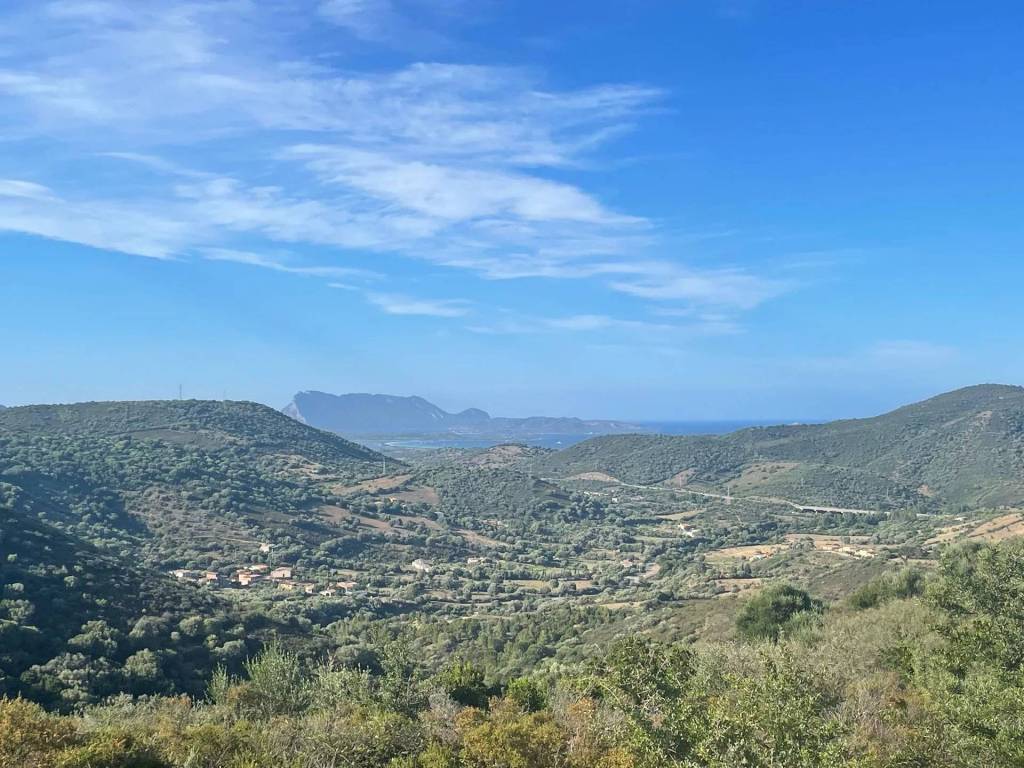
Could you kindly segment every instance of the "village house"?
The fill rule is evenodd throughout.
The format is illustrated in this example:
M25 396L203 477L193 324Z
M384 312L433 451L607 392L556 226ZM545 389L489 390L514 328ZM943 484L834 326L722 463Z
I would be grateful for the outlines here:
M203 580L207 583L217 583L219 580L219 575L215 572L210 571L206 571L203 575Z
M239 570L235 575L234 580L241 586L247 587L263 578L261 574L252 572L248 570Z
M325 597L333 597L337 595L337 590L333 588L325 588L327 589L320 590L318 594Z
M489 560L485 557L469 557L466 561L468 565L473 565L486 563Z
M300 590L306 594L314 594L316 591L316 584L305 582L297 582L289 580L282 580L277 583L279 588L286 591L296 591Z
M248 566L247 570L254 572L260 573L269 570L270 566L266 564L261 563Z
M169 572L173 576L178 579L185 580L198 580L202 578L202 572L194 570L184 569L176 569Z
M268 553L272 551L273 545L266 543L261 543L258 550L262 553Z
M334 585L339 589L343 590L346 594L351 592L355 588L357 584L355 581L339 581Z
M422 559L416 559L411 563L411 567L415 570L422 573L429 573L433 570L433 566L428 562Z
M293 574L293 568L286 566L282 567L278 567L271 571L269 575L271 579L291 579Z

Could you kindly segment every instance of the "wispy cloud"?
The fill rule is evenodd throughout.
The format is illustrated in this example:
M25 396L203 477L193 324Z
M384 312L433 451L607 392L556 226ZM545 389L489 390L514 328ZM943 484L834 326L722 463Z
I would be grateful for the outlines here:
M433 50L450 47L451 43L439 29L451 26L459 21L459 17L449 12L455 7L463 5L462 0L419 2L392 0L323 0L318 7L319 15L332 24L346 31L358 40L387 47L414 50Z
M54 199L53 193L48 187L35 183L22 180L4 179L0 179L0 197L17 198L44 201L50 201Z
M320 14L333 23L348 30L358 37L367 40L381 42L388 38L389 30L404 22L390 0L326 0L319 5Z
M196 226L169 216L160 207L146 204L124 205L117 201L95 200L72 201L63 199L44 186L29 181L7 180L0 187L0 231L10 231L81 244L99 249L110 250L158 259L171 259L186 246L195 235Z
M683 267L659 265L651 274L635 280L613 282L612 286L615 290L642 298L660 301L686 301L701 304L730 306L740 309L750 309L786 291L790 285L781 280L758 277L737 269L696 271Z
M459 299L449 299L441 300L412 297L406 295L375 293L367 293L367 300L388 314L397 315L410 315L452 318L467 315L470 311L470 302Z
M300 22L276 3L64 0L50 3L15 3L0 14L0 103L9 140L53 141L60 151L99 164L92 176L74 184L37 178L0 182L0 228L153 258L214 257L288 273L346 281L362 269L352 262L368 253L394 255L472 272L485 279L593 280L642 301L685 303L746 310L783 292L788 284L739 269L697 269L660 243L657 222L617 209L586 188L590 168L607 143L631 129L665 97L661 89L638 83L608 83L570 90L549 88L537 73L526 69L422 61L388 70L359 71L332 65L338 51L300 39L305 23L319 16L370 45L417 25L414 16L438 12L387 0L328 0L299 4ZM317 249L316 266L274 256L298 245ZM432 307L457 318L466 307L444 303Z
M203 250L202 254L205 259L215 261L223 261L249 265L280 272L333 279L355 278L374 279L381 277L377 272L351 267L296 265L280 259L249 252L215 248Z
M492 322L472 324L466 329L474 333L489 335L512 335L570 333L606 335L610 333L621 333L658 340L692 338L696 336L721 335L736 333L736 326L723 319L708 319L697 317L684 322L661 322L639 319L617 317L605 314L579 314L550 317L520 314L504 311Z
M116 159L136 164L162 174L198 179L208 178L212 175L181 166L158 156L144 153L108 151L97 154L101 157Z
M435 219L459 222L481 219L494 220L507 219L531 222L566 221L594 224L623 225L642 223L639 219L612 213L590 196L572 186L510 171L485 170L417 161L401 161L377 152L327 146L305 145L291 148L287 154L302 160L327 183L339 185L363 193L372 198Z

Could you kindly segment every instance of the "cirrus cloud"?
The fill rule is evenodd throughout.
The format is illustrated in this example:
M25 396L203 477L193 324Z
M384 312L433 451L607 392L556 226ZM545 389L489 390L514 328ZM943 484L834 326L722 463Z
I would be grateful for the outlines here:
M337 50L322 39L303 39L304 22L323 17L367 43L381 42L390 28L413 18L392 0L336 0L299 2L288 14L274 4L200 1L61 0L40 4L23 1L0 11L0 98L10 142L50 142L57 156L43 179L26 173L15 152L1 160L0 229L149 257L228 260L285 273L334 279L366 276L365 262L383 254L471 272L487 280L592 280L638 300L724 307L740 313L787 290L787 284L738 269L697 269L659 243L658 223L614 208L586 186L606 143L629 131L664 99L662 89L638 83L605 83L573 89L552 89L532 70L465 63L414 61L387 69L353 69L337 62ZM460 317L466 305L446 302L420 305L439 316ZM296 262L274 256L294 246L317 250L315 259ZM386 312L404 306L397 296L381 293L373 304ZM60 175L60 161L75 168L75 174Z

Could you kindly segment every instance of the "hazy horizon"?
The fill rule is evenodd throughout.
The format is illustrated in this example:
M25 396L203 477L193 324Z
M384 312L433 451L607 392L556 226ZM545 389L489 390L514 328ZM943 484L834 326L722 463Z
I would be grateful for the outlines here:
M418 393L376 392L329 392L336 395L351 394L366 394L405 397L419 396L450 413L456 413L471 408L480 408L493 417L523 418L532 416L551 417L573 417L592 420L620 421L648 427L673 425L690 426L703 424L725 426L732 425L736 427L804 423L817 423L845 419L869 418L944 393L931 392L918 397L886 405L875 411L853 412L844 412L823 416L756 414L733 416L678 416L670 414L663 416L631 416L618 414L544 410L542 406L524 412L509 412L490 409L477 403L462 403L447 397L429 397ZM119 401L136 402L158 400L176 400L180 397L176 391L165 397L108 397L78 400L15 402L0 402L0 406L13 407L37 405L56 405L86 402ZM182 389L181 400L222 400L255 402L279 410L288 405L288 399L280 404L245 397L201 396L192 394ZM975 382L972 384L1007 384L1007 382Z

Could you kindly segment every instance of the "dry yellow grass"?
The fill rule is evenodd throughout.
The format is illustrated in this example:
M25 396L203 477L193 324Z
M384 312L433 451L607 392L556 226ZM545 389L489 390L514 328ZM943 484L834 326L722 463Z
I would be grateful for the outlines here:
M412 474L401 474L369 479L349 486L337 486L333 489L340 495L345 495L358 492L366 492L370 493L398 488L411 478Z
M776 475L786 473L799 466L799 462L760 462L745 467L739 476L726 485L732 490L740 490L751 487L757 486Z
M873 557L877 552L877 547L870 544L870 538L866 536L855 536L845 537L823 534L788 534L784 539L792 545L796 545L803 541L810 540L815 550L847 557Z
M439 496L437 492L433 487L427 486L418 486L393 493L389 498L408 503L424 503L435 507L439 502Z
M695 517L705 510L700 509L692 510L668 514L658 515L659 518L668 521L676 522L686 520Z
M716 579L715 584L723 590L716 595L716 597L723 597L734 594L734 590L741 592L754 591L761 588L764 579L758 578L738 579L732 578Z
M925 546L934 546L948 543L962 537L969 531L971 527L969 523L961 523L948 526L939 529L937 533L925 542Z
M570 480L577 480L601 482L617 484L621 482L616 478L608 474L601 472L585 472L566 478Z
M504 543L483 535L477 532L464 529L459 529L455 531L468 542L480 546L492 548L500 548L506 546Z
M705 559L711 563L723 562L740 559L759 559L768 557L790 548L791 544L762 544L756 545L724 548L707 553Z
M677 473L664 482L666 485L674 487L685 487L696 473L696 470L691 468Z
M1024 535L1024 517L1019 513L1009 513L992 519L978 526L967 537L972 540L980 541L995 542L1018 536Z

